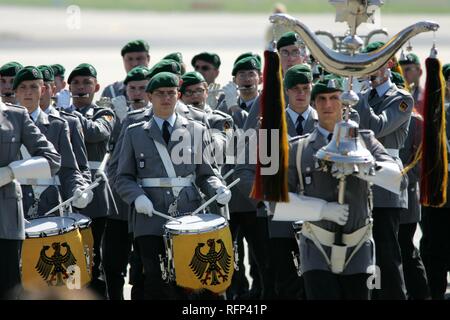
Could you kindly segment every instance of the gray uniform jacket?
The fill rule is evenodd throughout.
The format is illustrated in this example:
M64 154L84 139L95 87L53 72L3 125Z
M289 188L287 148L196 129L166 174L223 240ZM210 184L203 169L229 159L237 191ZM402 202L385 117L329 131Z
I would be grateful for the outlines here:
M168 177L161 158L153 141L157 141L165 145L161 131L153 118L149 121L139 123L129 126L125 134L120 156L115 187L119 194L131 207L137 197L146 194L152 202L155 209L167 214L169 206L175 199L171 188L143 188L138 185L138 179ZM177 176L184 177L195 173L195 183L207 197L213 196L218 188L223 185L215 173L208 159L204 158L201 164L193 163L194 151L194 132L202 134L206 132L206 127L195 121L190 121L178 114L172 131L185 129L191 136L190 153L191 164L182 163L173 165ZM131 218L132 229L135 237L147 235L163 235L163 227L166 222L164 218L154 215L150 218L140 213L132 213ZM183 213L191 212L201 205L201 197L195 186L182 188L178 200L178 212ZM167 147L170 156L171 150L180 142L170 141ZM202 147L211 143L205 139L209 135L203 135Z
M403 211L400 217L400 223L404 224L420 222L421 218L420 192L419 190L420 162L418 162L412 169L408 171L408 209ZM418 149L422 141L423 118L418 114L412 113L409 129L409 134L402 149L400 149L400 157L405 166L409 165L413 160Z
M291 222L279 221L272 221L272 216L269 216L268 222L269 236L271 238L294 238L293 226ZM306 134L312 132L315 128L318 122L318 116L316 110L310 107L312 109L310 114L308 118L306 119L303 132ZM286 111L286 118L288 130L288 134L290 138L297 136L297 132L294 124L291 118ZM253 170L254 175L254 169Z
M310 135L295 137L290 141L289 162L289 191L299 193L299 178L297 170L297 151L300 139L308 138L308 142L304 147L301 160L301 168L305 191L303 195L322 199L329 202L337 202L338 196L338 180L329 173L318 170L314 156L318 150L328 143L325 137L316 129ZM368 183L354 176L348 176L346 182L345 203L349 205L349 218L343 229L344 234L351 233L366 225L369 221L371 213L369 206L369 188ZM300 254L301 268L304 273L310 270L330 270L324 258L312 241L300 235ZM344 271L344 274L366 273L368 266L372 264L373 246L372 241L367 241L354 256ZM393 158L388 154L383 146L379 143L370 130L360 130L360 135L364 140L367 148L377 161L394 162ZM324 220L312 222L312 223L331 232L335 232L337 224ZM330 247L323 246L329 256L331 252ZM348 257L352 251L352 247L347 252Z
M123 82L124 81L117 81L112 84L108 85L103 91L101 96L104 97L114 98L118 96L122 95L126 97L126 87Z
M215 109L226 113L232 117L235 125L237 129L238 128L243 129L248 116L248 111L237 108L237 109L233 111L228 109L228 107L225 100L221 100L223 101L218 105L219 106Z
M35 123L41 132L53 145L61 157L61 166L58 175L61 185L61 195L64 200L72 196L76 189L84 186L84 180L79 169L70 143L68 123L61 118L53 115L48 115L42 111L40 111ZM50 186L43 191L38 200L38 206L36 214L40 216L60 203L59 198L59 188ZM24 212L27 218L36 218L28 215L29 209L34 203L35 199L38 195L34 193L32 187L28 185L22 185Z
M383 145L387 149L393 149L398 150L402 147L407 137L411 114L414 104L412 96L407 92L397 88L393 83L386 93L381 98L377 95L369 101L370 90L363 91L360 95L360 101L355 107L359 114L360 118L360 128L372 130L377 138ZM374 195L374 207L407 208L408 201L406 188L400 196L374 185L373 191ZM401 164L400 158L395 157L398 163Z
M88 158L90 162L91 174L94 180L96 169L93 167L92 162L101 162L108 150L109 139L110 139L115 123L115 117L114 112L110 109L99 107L95 105L91 105L73 112L80 120L83 130ZM106 217L109 213L109 198L105 183L103 182L93 190L94 197L91 203L85 208L81 212L85 215L91 218Z
M1 143L0 162L0 168L9 165L12 161L20 160L20 148L22 144L26 147L31 156L42 156L48 161L52 176L60 169L60 157L51 143L44 136L33 122L25 108L11 105L6 105L0 102L0 139ZM20 187L12 182L0 188L0 239L21 240L25 239L24 218L22 207L22 196Z

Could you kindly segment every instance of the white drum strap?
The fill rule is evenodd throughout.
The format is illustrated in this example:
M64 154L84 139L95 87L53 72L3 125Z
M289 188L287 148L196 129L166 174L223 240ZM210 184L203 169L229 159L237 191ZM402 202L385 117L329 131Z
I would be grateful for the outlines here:
M113 85L110 85L109 88L110 93L112 98L115 98L116 96L115 92L114 87Z
M175 169L172 162L170 158L170 156L165 146L164 146L159 142L154 140L154 142L160 157L163 163L166 172L169 178L177 178L176 174ZM179 194L183 188L184 187L172 187L173 195L174 193L175 198L178 198Z
M299 193L300 195L304 195L304 185L302 173L301 168L301 162L303 150L305 146L309 143L309 136L304 139L300 139L298 146L296 157L296 164L299 180L300 189Z

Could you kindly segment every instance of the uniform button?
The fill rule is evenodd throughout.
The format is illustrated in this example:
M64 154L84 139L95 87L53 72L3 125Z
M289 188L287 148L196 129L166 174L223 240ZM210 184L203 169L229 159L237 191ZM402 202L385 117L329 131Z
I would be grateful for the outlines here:
M28 196L32 197L34 195L31 193L29 193Z
M167 194L170 195L170 191L166 191Z
M142 153L141 152L140 157L144 157L144 154Z

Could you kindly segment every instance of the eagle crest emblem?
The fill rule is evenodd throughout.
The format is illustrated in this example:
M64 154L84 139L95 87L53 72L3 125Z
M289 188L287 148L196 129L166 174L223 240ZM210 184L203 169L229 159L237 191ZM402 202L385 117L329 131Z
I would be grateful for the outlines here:
M205 243L199 243L195 249L195 252L189 265L196 276L204 285L219 285L220 283L228 280L228 275L231 265L231 258L226 249L225 245L221 239L216 240L214 239L208 239L206 243L209 248L206 254L202 252L202 249L205 245ZM220 247L218 251L216 251L216 242Z
M59 243L61 242L54 242L51 246L54 251L53 255L49 256L47 255L47 251L51 248L46 245L41 249L40 256L35 268L45 281L47 282L48 286L64 286L66 281L69 277L67 270L68 267L76 264L76 259L71 250L67 242ZM64 254L61 253L63 247L65 250Z

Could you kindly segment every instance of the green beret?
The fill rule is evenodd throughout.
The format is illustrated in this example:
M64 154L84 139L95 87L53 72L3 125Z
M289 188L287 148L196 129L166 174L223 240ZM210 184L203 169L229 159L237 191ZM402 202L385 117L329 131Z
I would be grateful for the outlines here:
M442 68L442 73L443 71L444 79L447 80L445 81L450 80L450 62L449 64L445 64Z
M277 50L281 50L279 49L286 46L297 44L296 43L298 40L298 35L294 32L290 31L283 34L280 38L277 43Z
M261 64L258 59L254 56L250 56L240 60L235 63L232 71L232 75L236 77L237 72L243 70L256 70L261 71Z
M399 88L405 88L405 81L403 76L399 73L391 71L391 81Z
M146 92L150 92L151 93L155 90L162 87L178 87L180 83L179 77L176 75L172 73L168 72L161 72L152 77L146 88Z
M151 71L147 68L142 66L137 66L128 72L126 77L124 81L124 85L126 85L130 82L133 81L137 81L148 80L148 76L150 72Z
M43 79L43 75L39 69L33 66L27 66L23 68L16 74L16 75L13 82L13 90L15 90L23 81L36 80Z
M330 93L338 91L343 91L343 83L342 78L339 77L333 74L329 74L329 75L324 76L323 80L321 80L317 81L313 87L311 94L311 98L313 101L318 94L326 93Z
M70 74L68 78L68 83L70 84L72 79L77 76L90 76L96 78L97 78L97 72L95 68L90 64L86 63L81 63L83 64L78 65Z
M385 45L385 43L380 41L376 41L376 42L369 43L362 51L362 53L368 53L376 50L380 48Z
M177 61L170 59L163 59L156 64L149 70L148 79L150 79L160 72L169 72L177 75L181 75L181 66Z
M200 83L205 82L207 82L206 81L201 73L194 71L193 72L189 72L185 74L181 77L182 83L180 90L183 94L184 93L186 89L186 87Z
M197 60L200 60L205 61L212 64L214 67L218 69L220 67L221 63L220 57L217 54L213 53L206 52L202 52L194 56L191 61L191 65L194 67Z
M399 64L401 65L405 65L410 64L420 65L420 61L419 57L415 54L414 53L410 53L403 57L405 58L401 60L399 60Z
M148 54L149 49L149 45L146 41L142 40L136 40L128 42L122 49L121 52L122 58L126 53L135 52L147 52Z
M288 70L285 75L284 80L284 85L286 89L290 89L298 84L306 84L311 83L313 79L312 74L311 68L306 64L297 64L288 69Z
M23 67L20 63L16 62L9 62L0 67L0 76L5 76L14 77Z
M181 53L179 52L174 52L169 54L162 58L165 59L169 59L174 60L179 63L182 64L183 62L183 58Z
M37 67L41 72L42 73L44 82L50 82L54 81L54 73L52 68L48 65L41 65Z
M234 62L233 66L235 64L240 60L247 57L252 57L252 56L256 58L259 62L261 65L262 60L260 55L252 52L247 52L238 56Z
M50 66L53 70L55 78L57 76L64 78L65 72L65 68L60 64L54 64Z

